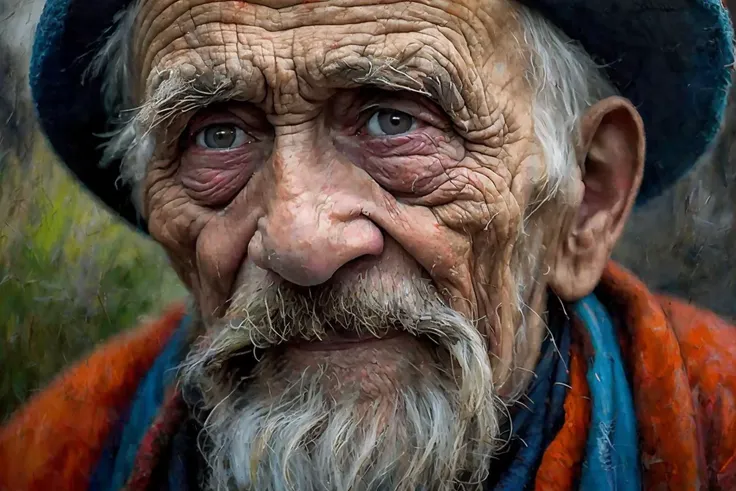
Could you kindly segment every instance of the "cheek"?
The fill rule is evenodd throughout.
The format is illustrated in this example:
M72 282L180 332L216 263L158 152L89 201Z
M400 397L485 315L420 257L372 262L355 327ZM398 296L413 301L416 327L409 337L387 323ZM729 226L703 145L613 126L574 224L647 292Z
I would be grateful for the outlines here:
M246 264L248 247L256 231L258 218L263 215L262 191L265 185L264 174L258 171L246 185L237 193L228 206L213 214L206 224L198 232L195 247L197 274L201 282L199 296L201 306L206 312L218 315L227 305L239 272Z
M488 165L480 164L477 159L466 158L461 165L449 170L446 174L447 180L431 195L426 198L436 205L433 210L442 223L452 229L470 234L473 240L482 239L486 244L493 243L494 247L507 242L514 233L520 222L521 214L517 199L509 187L509 179L498 173Z
M265 157L263 147L255 145L244 151L223 152L215 156L187 152L180 159L168 160L160 159L152 162L144 186L150 234L166 250L182 280L189 285L203 312L216 313L225 305L238 270L244 259L248 243L255 229L255 217L261 208L251 197L258 194L251 191L264 184L255 171Z
M164 248L184 282L191 285L197 282L195 249L197 238L207 223L216 216L214 210L202 207L194 203L176 176L176 166L156 160L152 166L146 179L144 187L146 207L149 211L147 218L150 236Z

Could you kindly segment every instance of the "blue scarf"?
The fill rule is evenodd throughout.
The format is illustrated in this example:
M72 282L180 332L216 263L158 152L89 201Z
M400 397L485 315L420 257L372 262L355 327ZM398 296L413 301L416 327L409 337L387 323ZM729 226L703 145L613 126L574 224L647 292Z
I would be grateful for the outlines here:
M619 345L610 316L595 295L591 294L574 305L574 313L584 328L594 352L593 356L588 362L587 378L591 397L591 419L579 487L583 491L635 491L641 488L636 421L630 388L623 367ZM493 487L487 487L487 491L511 491L531 489L545 450L557 434L564 420L564 402L566 389L569 385L569 368L570 324L566 322L543 343L542 354L535 371L536 378L527 394L528 398L512 420L512 437L515 442L513 459Z
M592 401L591 420L579 487L583 491L641 490L636 423L630 389L623 367L619 346L611 319L604 307L592 293L574 305L574 313L585 329L595 354L589 361L587 377ZM564 402L569 384L570 322L566 320L556 326L543 344L541 356L535 371L535 377L523 405L511 420L512 442L508 452L500 459L507 463L503 471L491 478L484 488L488 491L513 491L531 489L545 449L555 437L564 420ZM185 349L186 332L190 321L187 317L156 361L141 385L120 430L113 436L91 479L90 489L96 491L117 491L122 489L131 473L139 445L161 406L165 390L173 381L173 371L179 364ZM184 432L176 435L168 465L167 487L173 491L185 491L189 488L187 476L191 471L184 463L192 460L191 441L183 439Z
M641 479L638 446L637 424L631 391L623 366L618 340L610 317L605 308L593 294L577 303L575 313L587 330L595 355L589 362L587 377L592 401L591 421L581 479L580 489L586 491L631 490L641 490Z
M494 486L492 478L486 486L487 491L512 491L523 490L532 485L544 451L556 435L564 419L564 400L569 383L570 333L569 322L566 318L563 324L550 327L550 334L543 343L541 355L535 370L535 377L518 411L511 420L511 447L503 459L507 461L511 460Z

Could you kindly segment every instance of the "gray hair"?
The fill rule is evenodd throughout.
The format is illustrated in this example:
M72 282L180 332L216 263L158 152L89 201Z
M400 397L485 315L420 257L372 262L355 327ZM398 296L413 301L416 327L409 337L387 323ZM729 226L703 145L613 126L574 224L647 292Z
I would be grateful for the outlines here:
M542 148L546 164L546 175L543 184L542 201L565 194L565 182L576 165L575 149L579 122L586 109L599 101L617 93L600 68L583 49L538 12L523 5L516 5L517 15L522 27L522 37L518 41L520 48L530 54L526 77L535 94L533 102L533 116L535 133ZM151 129L162 118L152 113L154 104L135 107L129 84L132 80L130 36L139 7L136 3L119 14L112 33L90 67L91 73L104 76L104 102L116 128L107 137L102 165L121 160L121 178L135 186L143 178L154 147ZM172 79L169 84L164 81L155 95L159 103L175 95L176 81Z
M522 37L518 40L520 47L529 54L526 77L534 93L532 103L534 131L544 155L546 175L537 185L536 193L519 225L519 236L514 249L513 269L516 291L515 305L517 330L514 341L514 352L517 359L528 355L528 316L541 317L529 306L538 284L536 280L544 274L543 267L544 234L547 227L534 227L532 215L546 202L553 200L559 205L570 197L570 185L577 166L577 150L580 120L588 108L601 100L619 94L600 68L584 49L538 12L520 4L516 11L522 28ZM512 378L524 377L525 373L515 370ZM520 393L513 391L511 398L519 397ZM522 384L511 382L512 386L521 388Z
M588 108L606 98L619 93L587 52L539 13L524 6L519 6L518 13L523 30L522 48L530 52L530 61L527 71L527 78L535 93L533 104L533 114L535 133L543 150L547 167L547 197L554 197L576 165L576 148L580 118Z

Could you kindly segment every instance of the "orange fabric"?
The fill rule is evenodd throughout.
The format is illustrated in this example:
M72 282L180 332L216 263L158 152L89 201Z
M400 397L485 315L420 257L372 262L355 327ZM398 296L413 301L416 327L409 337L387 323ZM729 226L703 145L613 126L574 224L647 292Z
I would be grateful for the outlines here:
M707 466L708 485L713 489L736 490L736 327L728 324L710 312L704 312L667 297L662 297L663 308L679 340L694 397L698 425L701 430L702 445Z
M160 319L149 322L137 329L121 334L105 344L88 358L67 371L42 392L33 398L0 429L0 491L48 490L61 491L82 491L87 489L90 472L101 452L110 429L124 407L131 399L140 379L149 368L184 315L184 305L176 305L168 310Z
M573 489L574 484L579 476L581 466L585 451L590 414L590 399L586 376L586 363L579 346L573 344L571 348L570 367L570 389L564 402L565 421L557 436L544 453L540 467L536 475L535 490L540 491L565 491Z
M597 292L619 325L622 351L631 383L637 419L644 490L651 491L736 490L736 326L729 325L712 313L698 309L675 299L650 293L644 284L623 268L611 261L603 276ZM571 369L571 389L566 399L564 426L546 451L536 477L536 490L572 490L578 478L588 433L590 404L581 402L588 394L582 355L584 338L578 336L573 338Z
M734 490L736 466L734 455L736 412L734 397L736 385L736 327L728 325L713 314L690 306L677 300L655 296L636 278L622 267L612 263L606 269L600 285L601 299L621 322L628 339L622 344L630 378L638 422L644 490Z

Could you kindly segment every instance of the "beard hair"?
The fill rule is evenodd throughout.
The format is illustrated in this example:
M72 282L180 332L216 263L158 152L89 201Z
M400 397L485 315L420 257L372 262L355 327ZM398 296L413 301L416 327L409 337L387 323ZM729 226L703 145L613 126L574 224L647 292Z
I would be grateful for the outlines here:
M233 299L227 313L191 351L182 370L182 383L201 395L200 407L209 413L203 426L207 444L203 452L209 468L208 489L277 490L427 490L480 489L489 471L491 458L500 446L499 414L504 406L494 391L488 347L475 325L444 303L434 287L420 279L402 279L389 290L370 284L364 278L352 284L302 290L286 285L264 284L244 287ZM358 390L331 390L329 365L295 374L284 371L286 361L278 347L291 340L320 340L332 329L377 335L388 328L400 330L426 341L429 369L408 363L391 397L367 398ZM265 348L263 355L250 373L242 373L243 359Z

